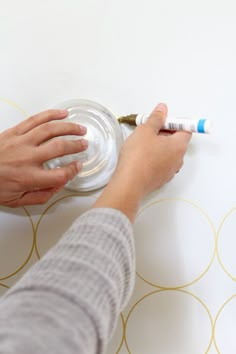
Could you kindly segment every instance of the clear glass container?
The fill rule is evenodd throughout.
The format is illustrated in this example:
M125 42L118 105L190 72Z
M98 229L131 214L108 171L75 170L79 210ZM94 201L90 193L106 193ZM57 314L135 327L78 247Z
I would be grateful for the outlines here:
M83 163L83 167L76 177L64 187L68 189L80 192L96 190L107 184L111 177L115 169L117 163L119 151L123 141L122 133L118 122L115 116L100 104L87 100L71 100L60 104L55 108L63 109L67 109L69 114L65 121L81 124L87 127L87 131L86 135L82 137L74 136L65 136L64 139L79 139L84 138L88 140L88 148L87 150L77 154L68 155L50 160L46 164L47 167L51 169L61 167L73 161L79 160Z

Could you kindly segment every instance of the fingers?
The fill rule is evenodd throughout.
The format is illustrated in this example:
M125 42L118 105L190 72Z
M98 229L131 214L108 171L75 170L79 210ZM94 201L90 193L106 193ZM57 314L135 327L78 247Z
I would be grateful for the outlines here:
M82 166L81 162L75 161L63 167L47 170L46 170L41 167L36 168L32 169L31 173L28 173L21 177L20 186L20 190L25 192L30 191L35 191L43 189L54 188L58 188L62 187L75 177L79 172L81 170Z
M163 103L159 103L152 113L146 123L147 124L153 127L156 133L158 133L161 129L163 126L167 115L168 109L166 105Z
M36 145L40 145L46 141L59 136L74 135L80 136L85 135L87 131L86 127L85 127L81 125L69 122L57 122L51 123L50 121L32 129L27 135L27 138L31 141Z
M37 148L38 158L39 162L42 163L52 159L58 157L66 155L75 154L83 151L87 149L88 145L88 141L84 139L69 140L63 139L59 139L59 138L50 141L42 145Z
M67 117L68 113L68 111L64 110L58 110L53 109L42 112L31 117L22 122L13 128L15 131L17 135L22 135L28 132L34 128L40 125L53 120L63 119Z
M18 199L8 203L8 206L11 207L17 207L29 205L34 205L43 204L47 202L54 194L58 192L58 189L54 188L50 188L48 189L30 192L25 193L22 197Z
M79 172L81 170L82 166L81 162L77 161L69 164L63 167L50 170L41 170L39 174L38 172L37 180L34 181L33 186L36 187L35 189L56 188L60 188L66 184L76 176Z

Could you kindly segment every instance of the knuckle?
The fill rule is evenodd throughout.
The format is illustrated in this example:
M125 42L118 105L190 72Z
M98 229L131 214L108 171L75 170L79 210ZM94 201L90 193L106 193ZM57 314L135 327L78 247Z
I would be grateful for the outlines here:
M163 122L163 121L165 118L165 113L161 111L157 111L159 110L155 111L154 111L152 115L153 116L155 120L162 122Z
M75 163L74 163L70 165L70 179L72 179L78 172L78 168L77 168Z
M59 156L64 156L65 154L66 142L62 139L56 139L52 142L53 144L53 149L57 154Z
M78 172L76 166L76 164L75 163L71 163L71 164L67 166L65 172L66 178L66 182L69 182L67 181L72 180L77 173Z
M49 109L45 111L44 114L49 118L55 115L57 111L58 110L51 109Z
M48 122L44 123L41 127L41 128L45 133L46 134L49 136L53 135L54 129L54 125L52 123Z
M63 185L67 182L68 178L68 174L66 170L64 169L59 169L57 173L57 185Z
M14 180L17 190L26 190L32 185L32 181L33 179L31 175L32 174L25 173L21 173L14 176L12 176L13 181Z
M69 122L63 122L61 123L65 131L65 134L76 134L74 135L80 134L80 128L78 124Z
M68 124L70 124L73 131L80 131L81 130L81 126L78 124L69 122L71 123Z
M28 117L28 122L29 122L33 125L37 124L37 123L39 119L39 113L38 115L34 115L29 118Z
M79 151L87 149L88 145L88 141L84 139L78 139L78 144L77 146Z
M42 120L45 121L45 118L47 120L51 118L55 115L55 110L51 109L44 111L36 114L30 117L29 119L31 119L33 123L37 123L37 122Z
M161 111L156 110L151 114L151 118L155 121L161 123L159 124L163 124L163 123L165 119L165 113Z

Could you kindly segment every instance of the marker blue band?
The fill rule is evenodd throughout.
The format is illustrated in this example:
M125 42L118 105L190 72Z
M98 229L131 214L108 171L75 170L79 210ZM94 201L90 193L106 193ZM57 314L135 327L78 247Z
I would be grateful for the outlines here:
M197 128L198 133L205 133L205 128L204 127L206 119L203 119L199 120Z

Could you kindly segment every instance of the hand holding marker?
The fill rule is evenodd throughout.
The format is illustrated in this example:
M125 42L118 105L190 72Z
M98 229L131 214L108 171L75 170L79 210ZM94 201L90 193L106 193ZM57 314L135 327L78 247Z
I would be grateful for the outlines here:
M167 117L167 118L162 129L160 130L177 131L185 131L195 133L210 133L211 128L210 121L206 119L194 120L195 119L183 118L173 118ZM127 123L127 124L136 126L142 124L146 123L149 117L149 115L143 114L130 114L132 115L124 116L118 118L119 123Z

